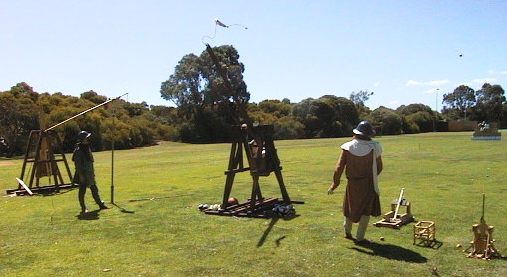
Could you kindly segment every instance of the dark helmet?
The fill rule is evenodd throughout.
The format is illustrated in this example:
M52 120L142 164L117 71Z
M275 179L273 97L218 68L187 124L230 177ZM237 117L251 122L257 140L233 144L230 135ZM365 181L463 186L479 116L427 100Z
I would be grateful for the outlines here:
M82 142L85 138L87 138L91 136L91 133L84 131L80 131L78 135L77 136L77 140L78 142Z
M353 131L354 134L363 135L361 136L371 137L375 135L375 131L372 126L368 121L361 121Z

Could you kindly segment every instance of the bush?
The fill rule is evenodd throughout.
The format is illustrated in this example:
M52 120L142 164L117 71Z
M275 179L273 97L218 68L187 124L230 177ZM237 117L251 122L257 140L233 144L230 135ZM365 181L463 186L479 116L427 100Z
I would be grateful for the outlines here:
M391 109L384 107L379 107L372 112L371 115L373 119L372 126L380 126L381 130L381 135L396 135L401 134L402 122L402 118Z
M274 124L275 133L274 136L275 139L293 139L302 138L305 132L304 130L305 126L294 118L289 116L286 116L281 118L277 121Z
M403 117L402 124L402 129L403 133L408 134L412 134L419 133L420 131L419 126L412 120L405 117Z
M434 118L433 117L431 113L424 111L420 111L406 116L408 122L411 122L416 123L419 129L419 132L428 132L433 131Z

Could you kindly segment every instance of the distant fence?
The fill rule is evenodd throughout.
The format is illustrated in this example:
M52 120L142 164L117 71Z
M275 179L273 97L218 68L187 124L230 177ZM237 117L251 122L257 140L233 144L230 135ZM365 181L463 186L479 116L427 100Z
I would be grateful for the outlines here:
M476 128L478 124L478 122L476 121L470 121L459 120L455 121L449 121L448 124L448 131L452 132L467 131L474 131Z

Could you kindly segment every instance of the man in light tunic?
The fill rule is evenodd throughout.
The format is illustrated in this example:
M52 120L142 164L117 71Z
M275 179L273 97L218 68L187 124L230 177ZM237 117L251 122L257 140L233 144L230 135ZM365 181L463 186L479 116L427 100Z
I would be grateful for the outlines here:
M369 221L370 216L378 216L381 214L378 185L378 176L382 170L383 166L381 157L382 149L379 143L371 140L375 133L371 124L366 121L361 121L353 131L354 135L352 140L341 145L342 152L337 162L333 177L333 182L329 188L327 193L331 194L339 185L341 176L344 170L347 180L347 186L343 203L344 225L344 237L348 239L353 239L351 232L352 227L352 223L359 223L356 235L356 242L361 243L367 242L364 237Z

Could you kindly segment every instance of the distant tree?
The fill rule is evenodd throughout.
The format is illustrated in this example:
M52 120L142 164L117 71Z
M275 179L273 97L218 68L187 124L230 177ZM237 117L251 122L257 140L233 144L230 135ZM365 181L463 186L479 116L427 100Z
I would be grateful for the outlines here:
M507 103L504 103L503 106L502 111L502 115L500 124L500 128L504 129L507 128Z
M178 115L178 109L174 107L171 107L159 105L152 105L151 107L150 105L150 110L153 115L155 120L166 125L174 125L172 126L179 125L183 120Z
M375 92L370 92L367 90L359 90L361 91L351 93L349 98L355 105L360 106L365 106L365 101L366 103L369 99L374 93Z
M251 120L256 123L269 124L273 124L280 118L276 116L276 115L262 111L261 109L253 110L250 109L248 113Z
M281 102L285 104L291 104L291 103L290 99L286 98L283 98Z
M17 97L21 95L23 95L23 97L27 97L31 99L34 102L36 102L38 98L39 94L35 92L34 92L33 88L26 83L25 82L21 82L15 85L16 86L11 87L10 91L13 95Z
M372 111L371 115L372 117L372 122L371 122L373 126L380 129L381 131L380 135L396 135L401 134L402 128L402 118L393 110L382 106Z
M417 132L430 132L434 130L435 119L434 115L426 111L418 111L418 112L407 115L406 118L408 123L414 123L418 126L417 130L419 131Z
M308 99L304 99L298 103L295 103L293 107L292 108L291 114L299 120L303 122L306 117L310 114L310 111L312 103L312 102L316 100L312 98L306 98Z
M174 71L167 81L162 82L160 93L163 99L172 101L177 105L179 113L188 121L181 130L186 134L181 138L185 140L193 138L202 143L206 138L211 139L216 138L216 134L227 134L230 124L238 123L240 112L249 101L250 95L243 79L244 65L239 62L239 55L234 47L226 45L212 48L221 65L221 69L225 70L230 84L230 89L226 85L220 73L206 50L199 56L192 54L185 55L179 62ZM214 123L215 125L200 125ZM210 134L204 134L207 130Z
M402 133L407 134L412 134L419 133L420 131L420 129L416 122L414 122L412 118L408 118L405 116L403 116L401 117L402 121Z
M411 104L407 105L403 105L397 108L396 111L399 114L405 116L419 112L425 112L431 114L433 114L434 113L432 109L428 106L423 104Z
M95 104L100 104L106 101L107 101L107 97L99 95L95 92L95 91L92 90L82 93L80 97L89 101L90 101Z
M4 137L9 145L11 151L15 154L21 154L25 149L29 134L31 130L39 129L39 123L38 119L39 109L35 102L39 98L37 94L33 92L32 88L23 82L16 85L9 90L0 93L0 135Z
M319 99L331 106L334 111L334 121L331 125L339 126L339 133L333 136L348 136L352 134L352 130L359 121L359 115L356 106L352 101L348 99L343 97L339 97L332 95L324 95Z
M365 105L365 104L374 93L375 92L370 92L366 90L364 91L362 90L358 92L353 92L351 93L349 98L355 105L357 111L358 117L362 119L362 120L366 120L371 117L369 116L371 112L370 108Z
M354 126L359 120L355 106L352 101L343 97L339 97L332 95L325 95L317 99L309 98L293 105L292 111L292 115L305 126L305 137L337 137L350 135Z
M336 112L333 101L328 98L322 98L322 97L312 103L312 108L311 112L317 119L315 127L317 127L317 137L338 137L342 135L341 130L341 124L338 120Z
M305 126L293 117L289 116L285 116L274 122L274 127L275 131L274 138L277 139L296 139L304 137L304 130Z
M142 101L144 102L138 103L136 103L122 102L123 106L123 109L125 109L130 117L133 117L142 115L144 113L149 111L149 107L146 102Z
M288 116L290 114L291 110L291 105L280 101L278 100L262 100L258 105L258 106L263 112L270 113L278 117Z
M313 104L316 100L312 98L308 98L303 100L298 103L295 103L293 107L291 112L292 116L302 123L305 127L305 137L309 138L312 137L316 137L320 127L318 122L319 120L313 113Z
M476 91L476 97L477 103L475 109L475 118L480 121L484 120L490 122L497 121L501 121L503 105L506 103L506 99L503 88L499 85L490 85L489 83L485 83L480 90Z
M452 114L453 109L461 118L466 118L470 108L476 104L476 100L475 93L473 89L465 85L459 85L452 93L444 94L442 103L447 106L444 110L448 114Z
M404 133L411 133L428 132L433 131L435 122L436 116L430 107L426 105L422 104L411 104L407 105L402 105L396 109L396 113L400 115L403 123L402 128ZM416 128L414 124L418 126Z

